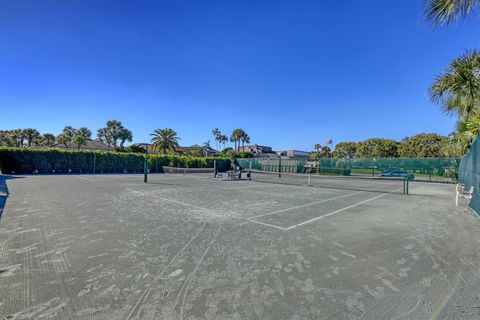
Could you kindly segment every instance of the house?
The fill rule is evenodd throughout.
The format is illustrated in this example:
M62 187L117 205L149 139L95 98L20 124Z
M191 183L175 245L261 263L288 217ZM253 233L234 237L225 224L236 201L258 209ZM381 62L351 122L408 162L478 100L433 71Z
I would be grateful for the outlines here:
M95 140L87 139L86 141L85 139L85 144L80 146L79 150L98 151L114 151L114 148L110 147L106 144L103 143ZM36 148L42 149L47 148L54 148L68 150L77 150L78 146L71 142L67 142L66 145L63 143L57 143L53 145L49 146L37 146Z
M294 158L307 158L310 156L310 152L295 150L284 150L282 151L278 151L277 154L281 156L289 157Z
M255 155L258 154L268 154L275 153L272 151L272 147L267 146L263 146L255 144L256 145L253 145L241 146L239 149L240 152L249 152Z

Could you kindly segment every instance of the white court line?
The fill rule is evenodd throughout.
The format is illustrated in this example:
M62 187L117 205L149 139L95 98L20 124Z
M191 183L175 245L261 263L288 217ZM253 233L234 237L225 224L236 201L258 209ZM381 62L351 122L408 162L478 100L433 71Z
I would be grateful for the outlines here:
M257 218L271 215L296 209L321 203L328 201L334 200L353 195L362 193L375 191L380 189L384 187L377 187L377 188L365 190L360 191L344 195L338 196L333 198L325 199L315 202L297 206L276 211L264 214L251 217L247 218L248 219L253 219ZM392 193L401 189L397 189L389 193Z
M365 192L368 192L366 191L360 191L356 192L340 196L338 196L333 198L325 199L318 201L306 204L288 208L264 214L251 217L247 218L248 219L253 219L257 218L271 215L283 212L300 208L317 204L322 203L328 201L334 200L345 197Z
M82 176L78 176L74 175L73 177L80 178L78 179L83 179L89 181L96 181L96 180L88 178Z
M263 225L271 227L285 231L289 229L282 227L266 223L257 221L251 220L247 218L241 218L241 219L249 221L249 222Z
M295 225L285 228L285 230L290 230L297 227L322 219L329 216L346 210L371 201L382 197L385 196L402 189L403 188L399 188L388 193L385 193L368 199L349 206L343 208L329 213L316 218L311 219Z
M202 210L207 211L216 215L217 216L221 216L220 214L213 210L190 204L181 202L174 200L157 196L155 196L156 199L160 199L165 201L170 202L177 204L194 208ZM137 192L136 190L135 192Z

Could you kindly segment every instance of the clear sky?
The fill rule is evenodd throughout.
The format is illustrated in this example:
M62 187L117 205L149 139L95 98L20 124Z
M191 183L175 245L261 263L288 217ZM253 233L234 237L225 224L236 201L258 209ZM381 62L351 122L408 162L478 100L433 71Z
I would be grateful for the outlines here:
M143 142L154 129L170 127L177 131L184 146L213 139L210 131L217 126L227 135L236 127L244 128L254 143L272 146L276 149L289 148L311 150L316 142L324 145L330 137L336 142L361 140L372 137L385 137L399 140L408 135L425 132L451 133L456 119L443 115L438 107L429 102L427 90L435 75L441 72L449 62L467 50L479 47L480 18L471 18L467 22L437 30L423 21L423 0L401 1L370 0L360 1L284 1L280 0L220 1L136 1L68 0L46 1L0 0L0 129L35 127L42 132L58 134L65 125L86 126L95 132L109 119L117 119L134 132L134 142Z

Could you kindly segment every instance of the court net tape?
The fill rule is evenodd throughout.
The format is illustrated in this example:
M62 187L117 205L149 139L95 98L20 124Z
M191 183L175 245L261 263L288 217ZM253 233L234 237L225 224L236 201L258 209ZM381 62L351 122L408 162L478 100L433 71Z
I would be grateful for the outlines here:
M408 194L408 180L403 178L381 177L347 176L308 174L283 173L252 170L245 171L245 173L250 175L250 180L259 182L304 186L310 186L328 188L353 190L366 191L385 193L397 193Z
M213 168L183 168L177 167L164 166L162 167L164 173L173 174L194 175L200 175L211 176L213 177L215 173L215 169Z

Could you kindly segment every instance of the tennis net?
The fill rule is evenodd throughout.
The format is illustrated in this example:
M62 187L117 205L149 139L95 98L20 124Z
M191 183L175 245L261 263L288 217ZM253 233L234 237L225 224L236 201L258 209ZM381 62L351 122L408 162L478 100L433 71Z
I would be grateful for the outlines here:
M250 180L259 182L304 186L310 186L328 188L354 190L387 193L399 193L408 194L408 180L403 178L383 177L346 176L321 175L313 174L280 173L252 170L248 170L244 172L250 173Z
M214 177L215 175L215 168L183 168L177 167L163 166L163 172L169 174L177 174L190 175L207 176Z

